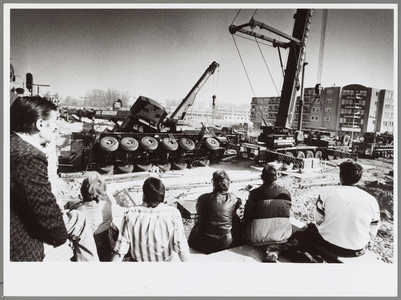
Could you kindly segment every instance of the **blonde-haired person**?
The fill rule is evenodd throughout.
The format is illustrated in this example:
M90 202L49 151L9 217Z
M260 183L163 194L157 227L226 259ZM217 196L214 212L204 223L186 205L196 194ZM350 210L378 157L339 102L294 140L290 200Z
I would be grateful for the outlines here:
M81 187L82 202L75 203L69 208L78 210L85 214L93 233L100 262L101 261L110 261L112 248L111 247L111 242L109 236L109 231L112 225L112 205L107 193L107 186L102 176L97 173L90 173L83 181Z

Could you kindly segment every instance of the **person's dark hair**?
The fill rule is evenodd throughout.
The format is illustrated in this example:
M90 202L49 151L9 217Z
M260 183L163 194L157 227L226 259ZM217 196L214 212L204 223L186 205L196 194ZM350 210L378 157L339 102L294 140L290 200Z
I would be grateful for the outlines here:
M103 178L100 174L96 173L90 173L83 181L81 187L81 193L84 202L89 202L95 200L98 204L99 200L106 200L107 194L106 192L107 188L106 184Z
M274 166L270 165L266 165L262 171L262 173L261 177L264 183L272 183L276 181L277 179L277 171Z
M164 202L165 192L165 187L163 183L160 179L153 177L149 177L151 178L146 179L143 185L143 201L147 203L148 207L157 207L160 203Z
M39 132L36 126L36 121L40 119L47 120L49 117L51 111L57 111L57 106L52 102L45 98L36 96L34 97L20 97L15 100L11 106L10 111L10 128L11 132L25 133L29 134L33 134Z
M213 191L218 192L223 192L228 191L230 184L230 179L228 175L225 170L218 170L213 173L213 178L212 176L213 182Z
M346 161L342 163L341 163L339 167L340 167L340 176L342 179L342 184L345 185L352 185L358 182L361 178L363 173L363 169L361 165L352 161Z
M10 64L10 82L14 82L15 80L15 73L14 68L12 64Z

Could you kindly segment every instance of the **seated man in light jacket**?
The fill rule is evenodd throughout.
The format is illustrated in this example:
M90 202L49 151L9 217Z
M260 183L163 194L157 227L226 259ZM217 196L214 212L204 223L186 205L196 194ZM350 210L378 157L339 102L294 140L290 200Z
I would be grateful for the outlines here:
M288 190L280 186L275 182L277 179L277 171L272 165L266 165L263 170L261 176L263 183L261 186L251 191L247 202L246 202L244 215L245 237L248 244L256 246L265 246L265 251L262 260L264 262L275 262L278 258L280 251L285 250L289 247L288 240L292 233L292 228L290 220L291 196Z

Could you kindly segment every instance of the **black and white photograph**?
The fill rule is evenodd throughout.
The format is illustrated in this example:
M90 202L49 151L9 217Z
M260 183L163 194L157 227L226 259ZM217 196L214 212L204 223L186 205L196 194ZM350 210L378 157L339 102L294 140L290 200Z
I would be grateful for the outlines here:
M398 4L259 3L147 4L5 3L4 8L4 70L3 272L2 285L4 296L75 297L209 296L264 297L334 296L345 297L398 296L398 206L396 202L398 191L397 119L398 105Z

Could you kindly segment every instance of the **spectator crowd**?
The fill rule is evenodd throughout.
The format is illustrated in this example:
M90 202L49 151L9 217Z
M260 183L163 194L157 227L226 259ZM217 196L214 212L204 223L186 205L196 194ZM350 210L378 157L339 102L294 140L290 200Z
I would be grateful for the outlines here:
M228 172L221 170L215 171L212 176L211 192L203 194L196 200L197 220L187 239L180 211L165 201L165 187L161 179L152 177L145 180L142 187L143 195L142 204L127 208L124 213L121 224L113 224L112 203L107 194L107 185L100 174L91 174L83 180L81 188L82 200L59 206L48 178L48 163L43 147L53 139L57 118L57 106L46 98L38 97L18 97L12 101L10 113L10 261L44 261L44 243L56 248L68 241L74 251L70 261L102 261L165 262L171 261L176 253L182 262L191 261L190 248L208 254L247 244L263 249L262 262L277 262L282 254L290 261L312 263L321 262L340 263L342 257L358 257L364 255L371 237L375 236L379 227L380 217L379 205L375 198L354 185L361 179L363 172L362 166L353 161L345 161L339 165L339 177L340 185L323 188L314 207L314 220L299 231L293 232L290 217L293 198L286 188L277 184L277 170L271 164L266 164L261 173L262 185L250 191L247 199L240 199L229 190L231 181Z

